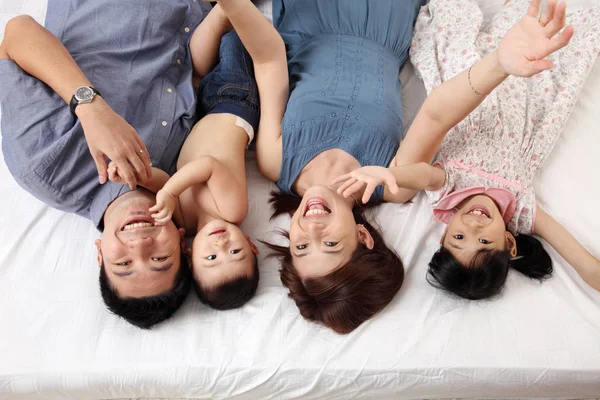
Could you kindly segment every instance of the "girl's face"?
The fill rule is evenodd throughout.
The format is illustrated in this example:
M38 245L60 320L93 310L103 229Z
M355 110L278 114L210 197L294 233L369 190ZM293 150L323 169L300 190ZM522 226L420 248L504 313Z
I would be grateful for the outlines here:
M513 258L517 252L515 238L506 229L503 217L495 203L490 197L483 195L477 195L466 200L460 205L458 210L449 224L440 243L460 262L464 265L469 265L472 258L479 250L498 250L502 251L508 249Z
M373 239L365 227L356 223L352 211L353 199L348 200L337 194L336 189L324 186L313 186L305 192L301 203L291 219L289 236L290 240L290 249L295 267L300 275L304 278L326 275L350 259L359 242L364 243L369 249L373 249Z

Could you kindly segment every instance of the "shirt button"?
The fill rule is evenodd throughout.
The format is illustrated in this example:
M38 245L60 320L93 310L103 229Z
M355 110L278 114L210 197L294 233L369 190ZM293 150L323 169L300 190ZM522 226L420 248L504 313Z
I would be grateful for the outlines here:
M167 121L162 121L161 125L164 127L166 127L168 125Z
M185 27L184 30L187 34L188 33L190 32L190 28L189 27Z
M167 92L170 93L172 92L172 89L171 88L167 88Z
M181 64L181 60L179 59L177 59L176 62L179 66Z

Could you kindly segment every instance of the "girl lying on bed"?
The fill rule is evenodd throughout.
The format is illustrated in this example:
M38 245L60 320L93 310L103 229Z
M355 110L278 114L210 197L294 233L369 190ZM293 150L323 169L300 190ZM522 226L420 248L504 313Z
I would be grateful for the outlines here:
M217 4L195 31L190 41L190 50L197 80L202 78L198 94L202 118L193 128L183 144L177 163L177 172L170 178L164 171L154 168L151 180L141 184L156 193L156 205L150 209L156 224L165 224L173 217L178 226L195 235L191 252L192 266L196 292L200 300L213 308L223 310L242 306L254 295L258 284L257 248L238 226L245 218L249 206L245 170L245 149L253 138L258 125L259 114L258 95L252 69L252 62L235 32L226 33L222 38L219 32L232 28ZM109 176L111 180L119 180L118 165L110 163ZM219 58L217 66L209 73L216 61L217 53Z
M428 279L433 285L468 299L483 299L499 293L511 267L532 278L543 279L552 273L551 259L538 240L529 235L535 234L546 240L593 287L600 291L600 261L583 248L562 226L537 205L533 187L533 177L550 153L575 103L583 83L597 56L600 45L600 10L596 8L573 14L570 19L577 29L575 37L573 25L563 29L567 5L551 0L544 14L538 18L541 0L532 0L525 16L518 21L528 4L523 0L513 0L488 24L481 26L481 14L475 1L455 0L431 0L426 11L421 13L416 26L411 56L430 93L396 156L396 165L389 168L365 167L339 177L336 181L342 183L338 191L347 197L366 186L362 201L367 201L376 185L385 184L387 194L408 200L413 190L425 189L432 203L434 216L448 225L440 241L441 246L429 263ZM424 162L414 163L416 157L426 162L438 151L434 165ZM501 37L516 20L515 24L494 49L497 36ZM544 58L568 44L572 43L549 60ZM471 64L469 69L449 79ZM515 77L532 77L526 80Z

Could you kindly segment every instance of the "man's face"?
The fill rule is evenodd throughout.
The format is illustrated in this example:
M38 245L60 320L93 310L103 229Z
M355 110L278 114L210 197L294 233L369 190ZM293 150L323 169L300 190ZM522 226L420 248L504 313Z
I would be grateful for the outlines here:
M149 208L155 204L155 196L144 190L136 190L119 197L108 206L104 218L104 230L101 239L96 241L99 265L103 261L108 279L120 297L131 297L135 298L155 296L171 289L180 266L182 250L185 250L184 229L178 230L172 221L162 226L155 226Z

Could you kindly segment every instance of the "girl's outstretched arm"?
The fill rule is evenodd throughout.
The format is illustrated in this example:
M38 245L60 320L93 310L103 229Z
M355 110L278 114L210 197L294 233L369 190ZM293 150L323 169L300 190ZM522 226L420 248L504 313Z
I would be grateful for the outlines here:
M537 207L537 215L534 229L534 233L545 240L577 271L584 281L600 292L600 260L596 258L585 249L561 224L539 207Z
M542 26L538 20L541 0L531 0L527 14L512 28L500 42L498 48L476 63L472 67L440 85L430 93L416 117L398 151L392 165L403 165L421 162L430 162L448 131L474 110L485 99L485 95L490 93L510 75L529 77L552 68L552 62L544 58L567 45L573 34L574 28L570 26L562 30L565 25L566 6L564 2L555 7L549 7L544 18L548 23Z
M256 149L258 168L264 176L273 181L278 180L282 157L281 124L289 96L289 82L285 46L281 37L272 25L249 0L217 0L219 4L233 26L252 59L254 64L255 76L259 92L261 117L257 136Z

